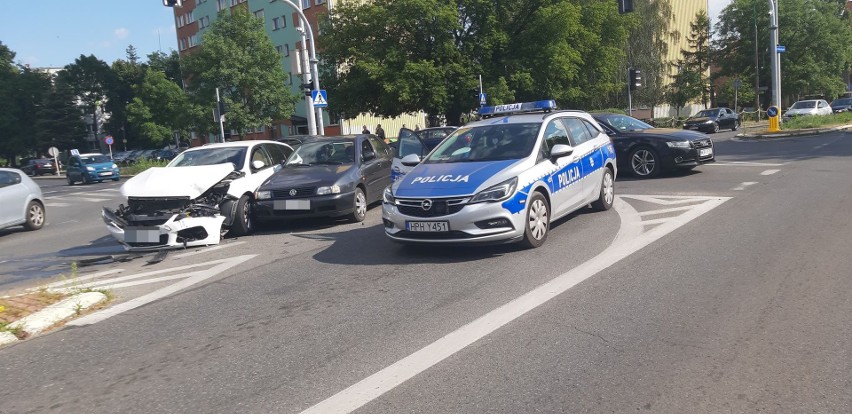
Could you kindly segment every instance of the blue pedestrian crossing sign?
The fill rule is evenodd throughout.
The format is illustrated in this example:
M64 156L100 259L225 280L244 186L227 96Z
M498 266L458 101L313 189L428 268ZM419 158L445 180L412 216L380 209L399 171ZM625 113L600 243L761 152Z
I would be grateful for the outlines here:
M486 93L480 93L479 96L479 102L481 106L485 106L487 102L486 101Z
M328 106L326 90L312 90L312 98L314 107L326 107Z

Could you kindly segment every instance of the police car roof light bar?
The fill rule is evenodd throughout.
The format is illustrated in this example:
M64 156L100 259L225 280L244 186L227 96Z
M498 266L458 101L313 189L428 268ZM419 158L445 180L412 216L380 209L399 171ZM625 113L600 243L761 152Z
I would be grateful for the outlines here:
M506 105L488 106L480 107L479 114L483 117L488 117L498 115L504 115L529 112L537 112L539 111L548 112L556 109L556 105L555 100L542 100L532 102L505 104Z

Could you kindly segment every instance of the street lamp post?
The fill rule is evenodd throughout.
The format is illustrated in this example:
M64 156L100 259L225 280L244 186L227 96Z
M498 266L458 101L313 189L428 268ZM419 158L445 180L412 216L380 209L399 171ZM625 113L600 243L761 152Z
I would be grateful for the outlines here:
M315 43L312 30L309 22L299 6L290 0L279 0L290 5L298 13L303 24L307 35L310 46L310 68L313 80L313 84L314 90L320 90L318 68L317 69L318 60L316 56ZM315 114L310 114L310 116L316 116L316 124L319 135L324 135L324 125L322 113L322 108L315 107ZM312 97L309 96L305 98L311 101L311 106L313 106ZM303 48L304 46L304 39L303 41Z
M770 51L772 70L771 69L772 81L772 104L780 110L781 108L781 93L780 70L780 55L777 50L778 42L778 7L777 0L769 0L770 8Z

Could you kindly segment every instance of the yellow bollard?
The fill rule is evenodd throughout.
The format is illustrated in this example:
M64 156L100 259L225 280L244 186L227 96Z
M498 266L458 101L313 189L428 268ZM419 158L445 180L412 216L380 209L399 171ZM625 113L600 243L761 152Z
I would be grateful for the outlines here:
M781 130L780 125L780 112L778 108L774 106L767 108L767 114L769 121L769 132L778 132Z

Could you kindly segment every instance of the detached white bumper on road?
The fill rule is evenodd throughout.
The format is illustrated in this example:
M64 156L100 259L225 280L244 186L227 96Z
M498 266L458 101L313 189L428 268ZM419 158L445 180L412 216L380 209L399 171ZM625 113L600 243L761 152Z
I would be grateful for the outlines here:
M153 226L131 226L105 207L102 212L102 217L110 234L129 251L142 251L166 248L176 248L215 245L221 241L222 227L225 217L220 215L200 217L187 217L180 214L173 215L164 224Z

